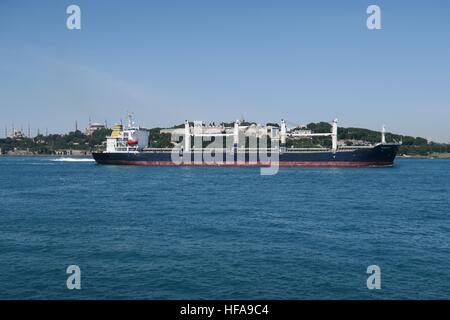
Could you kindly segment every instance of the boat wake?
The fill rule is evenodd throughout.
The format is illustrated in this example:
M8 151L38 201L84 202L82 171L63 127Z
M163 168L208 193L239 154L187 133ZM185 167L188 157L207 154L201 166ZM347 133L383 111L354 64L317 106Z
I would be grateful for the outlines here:
M91 158L69 158L65 157L63 158L51 159L51 161L60 162L95 162L95 160Z

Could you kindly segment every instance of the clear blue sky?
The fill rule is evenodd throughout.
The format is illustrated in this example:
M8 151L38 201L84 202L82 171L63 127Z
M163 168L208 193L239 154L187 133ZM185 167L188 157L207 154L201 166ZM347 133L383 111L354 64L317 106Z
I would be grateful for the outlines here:
M393 132L427 137L446 142L450 141L450 1L302 1L226 0L138 1L60 0L46 1L0 0L0 136L4 135L4 126L26 127L30 122L33 134L37 127L52 132L64 132L74 128L75 119L81 128L87 125L89 116L96 121L113 123L124 117L127 110L134 111L139 123L148 126L165 126L179 123L185 120L228 121L242 117L263 123L283 118L297 124L339 118L341 125L379 129L383 123ZM80 5L82 13L82 30L69 31L66 27L66 7L71 4ZM382 30L371 31L366 28L366 9L369 4L379 4L382 14Z

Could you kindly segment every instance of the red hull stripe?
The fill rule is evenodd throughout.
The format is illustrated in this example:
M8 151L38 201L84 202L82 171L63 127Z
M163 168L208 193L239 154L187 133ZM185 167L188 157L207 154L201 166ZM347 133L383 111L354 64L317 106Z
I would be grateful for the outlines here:
M168 161L139 161L117 160L100 160L99 163L105 164L128 165L151 166L247 166L260 167L265 166L276 165L276 163L230 163L186 163L176 164L172 162ZM280 162L278 165L281 167L292 167L296 166L313 167L356 167L379 166L389 166L393 164L392 162Z

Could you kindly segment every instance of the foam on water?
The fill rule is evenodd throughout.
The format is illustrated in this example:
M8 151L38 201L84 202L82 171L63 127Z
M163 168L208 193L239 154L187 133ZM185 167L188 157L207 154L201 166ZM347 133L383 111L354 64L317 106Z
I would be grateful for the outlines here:
M70 158L64 157L62 158L52 159L49 161L64 162L95 162L95 160L91 158Z

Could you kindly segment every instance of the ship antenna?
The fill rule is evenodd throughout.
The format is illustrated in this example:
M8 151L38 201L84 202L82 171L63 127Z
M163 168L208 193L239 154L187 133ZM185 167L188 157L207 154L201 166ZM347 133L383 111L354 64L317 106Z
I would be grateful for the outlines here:
M134 114L129 112L128 115L128 126L129 128L134 127L133 115Z

